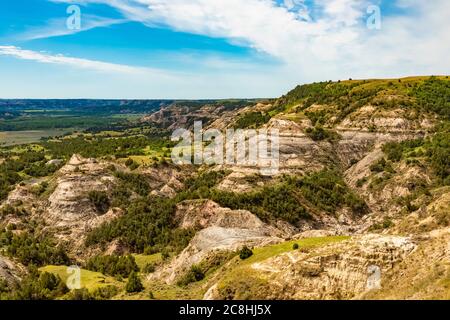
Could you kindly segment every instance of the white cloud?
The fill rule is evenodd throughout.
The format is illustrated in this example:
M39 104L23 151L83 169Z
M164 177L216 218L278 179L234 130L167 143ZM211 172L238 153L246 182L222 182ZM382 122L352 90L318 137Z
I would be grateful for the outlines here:
M14 46L0 46L0 55L9 56L20 59L34 61L42 63L53 64L67 66L95 71L114 73L136 74L140 74L152 72L160 72L147 68L143 68L119 64L110 63L106 62L86 59L72 57L68 57L63 55L54 55L42 52L27 50Z
M308 18L314 10L315 19L303 19L274 0L100 0L55 0L60 2L81 3L102 3L107 4L121 11L126 18L151 26L158 26L184 32L228 39L232 42L237 42L278 58L291 68L291 72L298 72L301 78L307 81L316 78L318 74L324 77L363 76L401 74L414 74L432 72L450 72L450 44L448 32L450 25L447 14L450 10L450 2L446 0L423 1L415 0L397 0L398 5L404 8L414 9L415 14L383 16L382 30L368 30L364 19L369 4L378 4L380 0L314 0L314 7L306 11ZM302 10L305 10L303 1L295 0Z

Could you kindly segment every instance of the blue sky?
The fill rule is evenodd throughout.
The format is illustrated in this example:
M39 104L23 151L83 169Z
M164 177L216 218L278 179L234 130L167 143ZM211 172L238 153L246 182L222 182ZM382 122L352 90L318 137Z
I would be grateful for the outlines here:
M298 84L331 79L394 77L424 74L450 74L449 1L389 0L3 0L0 15L0 98L205 98L278 97ZM73 30L67 27L67 20L72 16L66 12L70 5L79 6L81 28ZM379 17L373 8L379 8Z

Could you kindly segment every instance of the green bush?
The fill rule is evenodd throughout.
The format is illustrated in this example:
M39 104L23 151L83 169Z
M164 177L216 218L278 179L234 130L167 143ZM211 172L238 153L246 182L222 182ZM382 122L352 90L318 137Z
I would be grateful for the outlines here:
M190 267L190 269L177 283L177 285L182 286L186 286L191 283L197 282L202 280L206 277L203 271L200 266L194 265Z
M88 197L91 202L94 206L99 214L105 214L109 209L110 205L110 201L108 196L106 192L100 191L90 191L88 195Z
M144 290L144 287L137 273L133 271L130 275L128 279L128 281L125 288L127 293L138 293Z
M146 274L153 273L154 273L156 269L155 265L152 263L148 263L148 265L147 263L142 271L144 273L148 273Z
M239 256L241 260L245 260L249 258L253 255L253 251L249 248L246 246L244 246L239 252Z
M371 165L370 168L371 171L377 173L386 172L390 173L394 173L395 172L390 163L389 163L383 158L377 162Z
M328 130L322 127L315 127L313 128L307 128L305 132L312 140L317 141L321 141L325 140L330 141L335 141L339 139L339 135L335 132L330 130Z

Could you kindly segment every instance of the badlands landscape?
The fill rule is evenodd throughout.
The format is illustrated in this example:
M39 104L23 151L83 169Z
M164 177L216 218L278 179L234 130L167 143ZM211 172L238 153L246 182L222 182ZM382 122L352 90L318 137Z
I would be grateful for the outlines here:
M450 81L447 76L426 76L397 79L329 81L299 86L278 99L235 100L126 102L111 106L134 116L102 122L97 120L106 115L89 114L91 125L87 128L70 127L70 132L26 144L5 145L0 148L0 299L140 300L195 299L215 300L270 299L290 300L371 299L450 299ZM179 165L172 162L171 155L176 143L170 139L173 131L179 128L192 129L195 121L202 121L205 129L266 129L279 131L279 171L273 175L262 175L258 166L220 165ZM17 106L13 112L0 114L0 126L12 120L19 124L24 112Z

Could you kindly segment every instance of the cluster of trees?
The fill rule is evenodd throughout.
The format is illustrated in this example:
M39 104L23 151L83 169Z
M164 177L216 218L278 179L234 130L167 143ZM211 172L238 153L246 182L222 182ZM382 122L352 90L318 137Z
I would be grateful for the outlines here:
M235 129L257 128L266 123L271 119L271 115L261 112L250 112L243 115L239 118L237 120L234 126Z
M52 165L46 165L46 160L44 152L31 151L27 151L22 153L16 153L10 152L7 156L3 163L0 164L0 200L5 199L16 183L17 184L23 180L19 173L24 173L33 177L44 177L53 174L59 167Z
M0 164L0 201L5 199L13 188L14 185L22 180L21 176L17 173L15 169L11 169L8 165L9 164L2 163L4 164Z
M0 230L0 247L4 247L6 254L13 257L26 266L33 265L38 267L48 265L69 265L71 261L62 247L56 246L53 240L49 237L44 235L37 237L30 233L26 232L19 234L15 234L9 230Z
M337 109L331 109L314 112L307 112L305 113L315 125L322 125L332 117L336 117L336 121L340 121L352 112L365 105L370 104L389 109L396 107L415 109L421 111L438 113L443 119L450 119L450 81L432 77L417 84L412 85L408 83L404 83L400 80L394 84L393 82L384 83L368 86L364 86L368 81L338 82L322 82L298 86L280 99L276 103L273 109L270 113L271 115L283 112L289 108L296 105L301 104L300 110L305 110L309 107L315 104L322 105L333 105ZM404 97L393 100L383 98L379 93L386 90L389 91L395 91Z
M44 148L47 149L49 154L56 158L69 158L74 154L79 154L85 157L92 158L96 158L108 156L114 156L118 158L126 158L132 155L144 155L143 149L149 146L154 150L159 150L165 147L169 144L168 140L161 138L151 138L144 136L122 137L115 138L91 137L79 137L67 138L60 141L49 140L41 143Z
M418 106L421 111L429 112L433 112L439 115L446 120L450 120L450 80L442 80L435 77L431 77L418 86L414 87L411 91L412 96L416 97Z
M317 114L308 113L307 116L311 116L311 120L316 123L324 122L332 116L337 116L338 119L342 119L349 114L358 108L366 104L373 99L377 95L381 88L353 90L366 82L360 81L358 82L344 83L322 82L298 86L280 99L275 107L274 112L283 112L288 108L297 104L302 104L301 110L304 110L315 104L322 104L333 105L337 107L337 114L335 110L330 110Z
M412 140L401 142L394 142L386 144L383 148L383 150L386 154L388 159L394 162L405 160L411 162L411 159L421 159L427 163L428 163L440 183L444 185L450 185L450 122L445 122L437 128L437 132L432 137Z
M321 126L317 126L312 128L307 128L305 132L312 140L316 141L320 141L327 140L331 142L339 139L339 134L334 131L326 129Z
M314 173L299 179L290 179L289 183L297 188L299 193L304 199L316 207L329 213L333 213L338 209L344 206L351 208L355 214L364 214L367 209L366 203L355 193L347 186L341 174L336 170L328 170L326 169L319 172Z
M147 196L151 189L150 185L142 175L135 173L130 173L117 171L113 175L120 180L121 186L129 190L134 192L143 197Z
M164 250L168 250L172 252L178 252L185 248L194 234L193 230L178 229L177 223L174 219L176 200L159 198L149 196L137 199L126 208L127 213L115 220L103 225L89 233L86 242L87 245L107 243L115 239L119 239L134 252L140 253L147 252L160 252Z
M45 272L41 273L36 268L31 267L27 275L19 284L12 286L0 281L0 300L52 300L67 294L69 290L66 285L61 279L60 277L50 273Z
M102 117L80 116L73 117L69 116L50 117L44 116L25 116L7 120L0 120L0 131L13 131L36 130L62 129L67 128L77 128L103 125L106 123L116 123L123 122L126 120L113 117Z
M370 168L371 172L377 173L386 172L390 173L394 173L394 170L391 165L384 157L377 162L371 165Z
M99 255L91 258L86 262L85 268L92 271L99 272L103 274L117 277L128 278L132 272L140 271L133 256L131 255L123 256L113 255L103 256Z
M342 206L348 206L357 214L363 214L367 208L365 202L360 198L348 187L340 174L335 170L326 170L300 178L288 178L284 181L276 185L267 186L254 192L239 194L218 190L213 187L224 173L217 172L202 174L194 181L188 183L189 189L178 196L178 200L195 199L210 199L225 207L249 210L265 221L281 219L293 224L296 224L302 220L311 218L311 209L318 209L333 213Z

